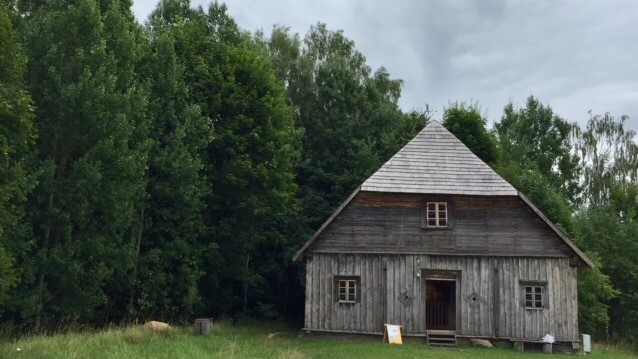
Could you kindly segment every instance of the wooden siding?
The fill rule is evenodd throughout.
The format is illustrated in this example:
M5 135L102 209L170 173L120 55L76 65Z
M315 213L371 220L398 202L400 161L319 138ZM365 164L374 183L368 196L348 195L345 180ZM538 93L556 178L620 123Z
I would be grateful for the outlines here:
M344 331L367 333L382 333L383 323L401 324L406 334L424 334L426 330L425 319L425 271L431 269L459 271L460 275L457 284L457 334L466 336L537 339L547 332L553 333L559 341L578 341L577 309L576 268L570 266L568 258L518 258L414 255L339 254L314 253L307 260L305 328L309 330ZM334 297L334 276L351 275L360 276L361 295L359 303L339 303ZM541 310L532 310L523 308L521 281L537 281L546 282L548 307ZM403 293L409 294L413 299L405 303L398 300ZM468 299L474 293L480 299L471 306Z
M518 197L445 196L437 195L391 194L368 192L360 192L319 236L309 248L309 252L368 253L391 253L514 256L573 257L574 253L560 237ZM450 228L442 229L423 228L423 204L429 200L445 200L449 202Z

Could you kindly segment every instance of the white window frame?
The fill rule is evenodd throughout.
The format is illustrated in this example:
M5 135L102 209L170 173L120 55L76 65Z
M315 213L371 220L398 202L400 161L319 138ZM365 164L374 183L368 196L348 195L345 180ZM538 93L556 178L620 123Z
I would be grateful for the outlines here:
M341 303L357 303L358 283L358 279L354 278L346 278L342 279L340 277L337 281L338 288L337 289L338 301Z
M449 224L448 206L448 202L426 202L426 228L447 228ZM434 221L434 224L431 224L431 221ZM443 209L440 208L443 207Z

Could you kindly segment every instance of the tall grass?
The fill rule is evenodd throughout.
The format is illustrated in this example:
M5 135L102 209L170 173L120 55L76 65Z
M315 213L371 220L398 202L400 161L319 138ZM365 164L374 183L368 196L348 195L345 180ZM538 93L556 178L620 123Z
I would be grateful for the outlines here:
M189 359L212 358L262 358L285 359L339 358L469 358L536 358L547 357L539 353L520 353L507 349L477 349L466 347L445 350L429 348L421 343L407 343L401 346L391 346L381 343L381 339L368 341L351 341L303 338L299 331L279 324L253 324L241 326L233 326L228 321L214 324L211 336L205 337L195 335L191 328L176 328L164 333L155 333L138 326L92 332L70 333L46 336L33 336L14 341L0 342L0 358L45 358L119 358L123 359L156 358L180 358ZM595 351L591 358L631 358L630 354L608 347L595 347Z

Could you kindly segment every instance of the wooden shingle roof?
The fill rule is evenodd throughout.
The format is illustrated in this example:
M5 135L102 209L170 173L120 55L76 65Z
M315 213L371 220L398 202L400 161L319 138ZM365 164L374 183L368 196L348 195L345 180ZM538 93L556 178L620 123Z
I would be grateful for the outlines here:
M468 149L465 145L439 123L433 120L376 172L361 185L361 191L437 194L478 195L485 196L517 196L517 190Z

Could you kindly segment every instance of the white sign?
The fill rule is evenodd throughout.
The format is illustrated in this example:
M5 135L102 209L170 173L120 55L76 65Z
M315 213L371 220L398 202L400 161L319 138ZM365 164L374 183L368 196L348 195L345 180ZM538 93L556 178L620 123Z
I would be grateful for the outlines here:
M385 324L384 338L384 342L386 342L390 344L402 344L401 329L401 325Z

